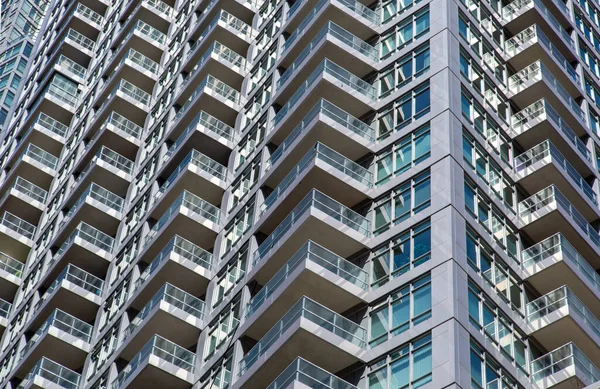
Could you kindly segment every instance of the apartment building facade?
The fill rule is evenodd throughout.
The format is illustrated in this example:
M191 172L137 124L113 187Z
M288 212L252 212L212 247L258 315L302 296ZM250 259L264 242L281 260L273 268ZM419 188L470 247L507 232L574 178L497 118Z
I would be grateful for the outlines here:
M600 4L593 0L375 0L51 0L31 56L25 83L4 126L0 157L0 388L195 388L330 388L334 389L463 388L597 388L600 381L600 267Z

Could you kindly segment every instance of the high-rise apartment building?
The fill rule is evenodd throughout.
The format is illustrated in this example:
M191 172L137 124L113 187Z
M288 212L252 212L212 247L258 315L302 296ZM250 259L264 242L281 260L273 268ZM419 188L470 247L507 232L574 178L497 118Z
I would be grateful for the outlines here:
M4 126L0 158L0 389L97 389L281 389L288 388L349 389L555 389L600 387L600 162L600 2L592 0L252 0L51 0L32 52L25 84Z

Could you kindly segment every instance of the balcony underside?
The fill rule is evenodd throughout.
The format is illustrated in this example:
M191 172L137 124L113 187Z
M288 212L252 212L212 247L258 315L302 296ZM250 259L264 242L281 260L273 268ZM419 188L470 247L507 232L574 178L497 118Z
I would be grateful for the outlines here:
M194 130L187 134L185 139L179 145L170 158L167 165L171 171L194 149L225 166L227 166L230 154L235 146L229 139L223 137L201 124L197 124ZM170 134L169 138L178 138L185 129L183 128L177 128L174 132Z
M65 224L61 226L55 239L59 242L65 241L73 231L82 221L109 235L114 236L121 221L122 214L91 198L87 197L84 202L80 205L78 210L72 215L69 218Z
M99 159L96 162L75 187L65 202L65 206L72 206L80 197L89 186L94 183L123 198L126 197L131 178L128 174L118 169L107 162Z
M183 369L179 368L164 360L154 355L150 355L145 360L129 378L117 389L146 389L150 388L181 389L190 389L194 382L194 375Z
M132 136L119 130L116 130L114 126L109 124L109 125L103 125L96 131L92 128L88 135L90 137L95 136L93 142L88 144L86 152L79 161L75 169L80 171L84 169L103 146L104 146L133 161L136 159L138 149L141 142Z
M230 63L222 59L216 54L212 53L204 64L200 65L200 69L193 69L194 63L188 63L193 66L186 72L192 72L192 79L190 79L176 97L176 102L181 105L185 103L193 92L208 75L211 75L220 80L227 80L227 84L237 90L241 90L244 74L241 69L232 67Z
M26 262L27 256L33 244L32 240L26 238L3 225L0 225L0 250L9 256L18 260L24 263Z
M0 209L9 211L9 212L34 225L37 225L43 212L45 209L45 205L38 201L33 199L32 198L16 189L11 189L0 205Z
M245 57L250 43L234 28L229 27L223 22L219 22L211 28L211 29L194 48L193 54L191 54L189 58L185 59L183 64L182 69L189 72L199 61L213 42L217 41L239 54Z
M49 287L65 268L69 263L100 278L104 279L107 272L110 261L106 259L107 253L79 238L76 238L74 242L66 249L52 266L52 267L42 278L44 287Z
M21 284L21 279L13 274L1 269L0 270L0 298L6 301L13 301L13 300L18 289Z

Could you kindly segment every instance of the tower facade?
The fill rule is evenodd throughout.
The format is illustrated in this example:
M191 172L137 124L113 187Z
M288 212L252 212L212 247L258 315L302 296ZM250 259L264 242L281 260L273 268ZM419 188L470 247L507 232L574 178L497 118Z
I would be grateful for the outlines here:
M343 389L527 389L600 388L600 202L600 4L591 0L359 0L52 0L46 8L46 20L34 44L26 81L5 124L0 155L0 388L122 389L126 388L245 389L318 388Z

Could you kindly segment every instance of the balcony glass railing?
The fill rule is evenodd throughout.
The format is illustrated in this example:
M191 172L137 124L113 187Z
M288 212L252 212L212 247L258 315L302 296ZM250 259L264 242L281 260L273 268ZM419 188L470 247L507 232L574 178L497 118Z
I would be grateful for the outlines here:
M18 191L39 202L44 203L47 196L48 192L42 188L26 180L19 176L18 176L13 184L13 188Z
M291 387L292 383L297 382L309 388L328 389L357 389L357 388L332 374L309 362L299 357L282 372L266 389L279 389Z
M563 260L567 261L573 266L578 269L581 273L593 286L600 293L600 276L587 261L582 255L578 253L562 234L558 233L553 235L541 242L527 249L522 252L522 267L526 269L554 256L560 256Z
M183 81L180 87L182 89L194 78L196 74L207 62L213 55L217 57L221 60L228 63L228 65L232 68L236 67L242 70L244 70L246 66L246 61L244 57L217 41L214 41L203 56L200 59Z
M347 281L351 282L364 290L368 290L368 274L362 269L321 246L309 240L291 258L248 303L245 316L248 317L258 310L262 305L294 271L305 261L310 261L328 270Z
M330 103L326 99L321 99L315 106L306 116L294 129L271 155L270 159L266 163L266 170L270 169L286 152L300 135L307 131L310 127L309 125L319 114L333 120L345 128L357 134L371 143L374 139L374 130L369 126L360 120L355 118L336 106Z
M147 240L148 244L158 232L169 220L173 215L180 212L180 207L184 207L196 214L214 223L219 223L220 209L197 196L185 190L178 197L147 234Z
M163 301L199 319L202 319L205 306L205 303L199 299L180 289L168 283L166 283L152 298L142 309L131 322L124 332L123 339L126 341L136 328L146 319L156 306L159 306Z
M522 219L533 215L539 210L547 206L554 205L558 208L563 210L571 219L593 243L600 250L600 236L598 233L555 186L551 185L519 203L519 214Z
M219 137L222 137L232 142L235 140L235 129L204 111L200 111L198 114L187 127L170 148L167 154L167 158L171 156L175 150L176 150L182 145L189 134L194 132L200 126L207 129Z
M527 321L531 323L559 310L564 307L568 308L569 315L577 317L578 321L586 324L593 332L596 336L600 336L600 321L567 286L563 286L542 296L528 303L526 307Z
M372 23L379 25L380 23L380 18L379 13L369 8L360 2L355 0L335 0L335 2L341 4L353 12L358 14ZM286 19L288 19L295 14L295 13L300 7L304 2L300 1L296 1L289 10ZM319 9L329 0L321 0L315 8ZM308 16L312 16L312 14Z
M33 349L43 335L48 331L50 327L54 327L70 335L87 343L91 341L93 326L59 309L55 309L50 316L40 327L22 350L20 356L21 360L31 349Z
M53 97L71 106L77 105L78 93L76 84L72 82L68 79L60 74L56 74L52 81L47 87L45 93L47 93Z
M27 387L31 387L30 384L32 384L36 377L40 377L55 384L59 387L67 389L78 389L81 375L43 356L42 358L33 368L19 385L16 389L23 389Z
M124 132L132 136L137 139L139 139L139 137L142 132L143 128L135 123L126 118L118 113L113 111L105 121L104 126L111 125Z
M536 122L546 120L546 119L553 123L563 134L582 157L591 163L592 162L591 153L580 139L558 114L554 108L544 99L541 99L512 116L511 130L516 132L517 134L521 134L528 130L531 122Z
M274 121L275 125L280 122L282 118L295 109L298 102L307 90L311 88L314 82L322 75L330 75L343 84L348 87L373 101L376 101L376 90L374 86L359 78L335 63L326 58L297 89L290 99L275 116Z
M291 229L300 218L312 208L323 212L332 218L367 237L370 237L371 224L368 219L352 210L339 203L333 199L314 189L308 193L292 211L275 229L262 243L255 252L253 262L253 266L260 262L271 249L277 245L284 234Z
M127 174L131 174L133 170L134 162L126 158L114 151L103 145L89 164L82 172L79 177L85 176L88 171L99 161L103 161L124 172Z
M56 65L74 74L79 77L83 78L85 77L86 69L85 67L77 63L71 59L61 54L57 60Z
M152 8L158 11L167 15L167 16L171 16L173 12L173 8L167 4L160 0L144 0L144 3L148 5Z
M372 46L336 24L330 21L321 30L298 56L277 82L276 90L278 89L287 82L291 75L295 73L298 67L309 55L321 42L325 37L329 35L342 42L346 45L377 62L379 58L379 53L377 48ZM290 46L285 46L286 51Z
M4 318L8 318L12 305L11 303L0 298L0 317Z
M130 48L126 57L125 58L140 66L144 69L150 71L151 73L156 75L158 72L159 64L142 54L132 48Z
M114 243L114 239L108 235L85 223L81 222L77 228L61 246L54 257L54 261L62 255L70 246L74 242L77 237L96 247L110 253Z
M239 376L241 376L262 356L267 352L270 348L295 322L301 318L308 320L319 326L325 331L332 333L353 344L361 348L366 348L366 332L365 328L338 314L306 297L302 297L283 317L279 322L272 327L250 351L243 358L240 362L240 369Z
M41 111L36 121L36 125L37 124L53 133L62 137L66 137L66 136L70 127L66 125L49 116L42 112Z
M102 25L103 21L103 17L99 14L81 3L78 3L76 10L76 12L83 16L87 19L98 25Z
M574 42L570 35L562 26L543 3L541 0L515 0L502 8L502 18L510 20L519 12L526 9L536 8L547 19L554 29L574 51L575 47ZM553 1L553 4L561 6L566 14L571 14L563 1Z
M373 181L372 173L368 170L330 148L319 142L312 148L306 154L265 200L262 213L266 212L282 195L287 190L297 177L301 175L313 162L319 161L323 162L339 171L345 175L353 179L370 188Z
M120 197L100 186L94 183L92 183L84 192L66 214L62 222L66 222L84 204L88 198L99 202L118 212L121 212L123 208L124 200Z
M135 31L146 37L150 40L158 43L164 46L166 39L166 35L159 30L146 23L139 18L135 27Z
M597 195L592 188L568 161L549 140L547 140L533 147L529 150L515 158L514 164L516 173L519 174L537 162L549 158L551 159L553 163L561 167L573 181L579 190L593 203L598 205Z
M531 378L532 382L538 382L548 378L554 374L562 371L566 369L574 369L577 376L583 377L591 383L600 381L600 370L572 343L568 343L531 362ZM548 381L548 388L553 384Z
M155 272L166 259L170 257L171 253L174 253L208 270L212 270L212 263L213 257L211 253L207 251L187 240L177 235L175 235L165 246L157 256L153 260L149 266L142 272L135 284L135 289L137 289Z
M512 57L517 53L521 46L531 44L538 42L548 50L554 58L561 66L570 78L578 85L580 84L580 78L576 71L551 41L536 24L534 24L516 35L505 42L505 50L506 54Z
M0 269L5 271L19 278L21 278L23 274L24 264L21 262L11 257L4 253L0 252Z
M115 89L134 99L135 100L140 103L147 106L150 105L151 95L128 81L122 78L119 83Z
M32 143L27 145L27 149L23 152L23 156L26 156L32 159L53 170L55 170L58 164L59 158L51 154Z
M517 93L523 89L529 87L525 85L530 82L537 82L543 80L551 85L552 89L564 100L571 109L571 110L581 121L585 122L583 111L579 105L556 79L553 75L542 62L538 60L509 78L508 83L508 87L513 93Z
M7 211L5 212L0 223L6 227L29 239L33 239L35 235L36 226L26 221Z
M56 279L48 289L46 293L51 294L54 289L64 280L68 281L98 296L101 295L104 282L103 280L71 264L69 264Z
M222 181L226 181L227 173L226 167L208 157L194 149L183 160L159 189L155 197L157 199L162 196L173 183L181 173L181 172L186 170L189 164L199 168L209 174L217 178ZM164 159L168 159L171 155L167 154ZM176 149L170 149L174 151Z
M95 42L91 39L82 34L75 30L71 29L69 29L67 33L66 38L67 38L73 41L77 44L90 51L93 51L95 44Z
M153 337L118 375L111 386L111 389L119 389L124 382L132 375L149 356L153 355L168 363L192 373L194 372L195 360L195 354L172 342L155 334Z
M200 84L194 92L190 96L174 117L174 121L177 121L187 110L196 98L200 94L207 90L212 94L216 94L222 98L235 104L239 103L240 99L240 93L230 86L210 75L208 75Z

